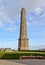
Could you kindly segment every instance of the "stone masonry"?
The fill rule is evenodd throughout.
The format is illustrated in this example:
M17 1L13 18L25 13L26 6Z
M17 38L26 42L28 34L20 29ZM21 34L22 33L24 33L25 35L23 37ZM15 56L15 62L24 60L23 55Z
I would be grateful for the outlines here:
M27 35L26 22L26 13L25 8L22 8L21 12L21 16L20 29L20 35L19 39L18 50L29 50L28 45L28 40Z

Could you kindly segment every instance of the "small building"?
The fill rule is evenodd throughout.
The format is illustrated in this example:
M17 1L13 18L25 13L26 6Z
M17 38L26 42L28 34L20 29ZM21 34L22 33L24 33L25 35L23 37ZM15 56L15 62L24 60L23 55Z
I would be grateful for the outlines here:
M10 48L5 48L5 52L12 52L14 51Z
M0 52L4 52L4 48L0 48Z

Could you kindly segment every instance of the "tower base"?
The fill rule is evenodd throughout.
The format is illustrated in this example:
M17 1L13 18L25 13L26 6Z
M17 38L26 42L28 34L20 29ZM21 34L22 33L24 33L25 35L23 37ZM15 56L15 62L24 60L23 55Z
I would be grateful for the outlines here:
M28 45L28 39L19 39L18 51L19 50L29 50Z

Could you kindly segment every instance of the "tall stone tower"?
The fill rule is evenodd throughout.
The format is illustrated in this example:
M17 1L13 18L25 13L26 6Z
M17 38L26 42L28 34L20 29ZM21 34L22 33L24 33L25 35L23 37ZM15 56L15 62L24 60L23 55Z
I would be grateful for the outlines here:
M18 50L29 50L28 47L28 40L27 35L26 22L26 13L25 8L22 8L21 12L21 16L20 29L20 35L19 39Z

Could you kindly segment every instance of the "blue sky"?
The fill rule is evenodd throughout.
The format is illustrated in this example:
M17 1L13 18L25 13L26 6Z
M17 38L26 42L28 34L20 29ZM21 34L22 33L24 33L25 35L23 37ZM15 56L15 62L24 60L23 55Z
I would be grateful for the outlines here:
M18 42L20 30L20 19L21 13L20 15L21 9L23 6L26 10L26 17L27 29L27 33L29 40L29 49L34 49L32 50L37 49L41 49L45 48L45 0L0 0L0 48L4 47L3 48L9 47L8 48L16 49L17 51L18 47Z

